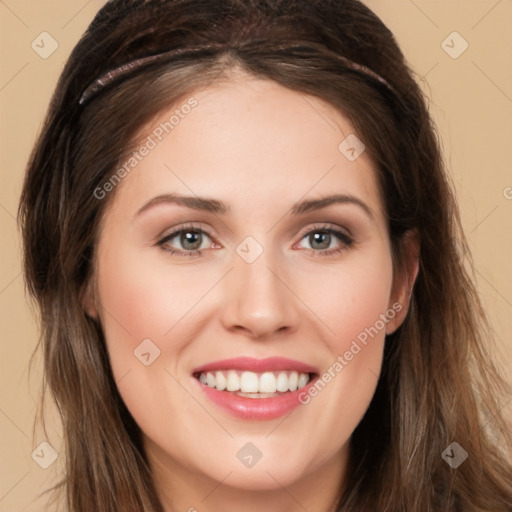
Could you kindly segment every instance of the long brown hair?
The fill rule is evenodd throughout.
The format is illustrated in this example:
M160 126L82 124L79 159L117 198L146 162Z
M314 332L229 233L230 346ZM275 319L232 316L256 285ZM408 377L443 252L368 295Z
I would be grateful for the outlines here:
M404 234L415 227L421 239L420 270L411 298L410 312L400 328L386 338L383 368L372 403L352 436L348 480L336 510L345 512L512 511L511 435L500 412L500 400L507 388L491 358L493 335L475 289L472 262L461 227L457 206L441 157L440 145L423 95L391 32L367 7L355 0L111 0L101 9L73 51L60 78L41 133L30 158L19 211L24 244L24 265L28 288L40 307L46 384L62 415L67 455L65 485L68 508L74 512L161 512L140 436L140 431L121 399L112 376L101 325L85 314L81 298L93 275L98 227L105 208L115 195L115 189L100 200L95 192L103 187L131 152L137 132L163 109L220 80L229 80L233 67L326 101L349 118L376 164L380 188L387 216L395 267L402 265ZM115 79L82 98L87 87L107 72L132 61L174 49L203 48L124 68ZM468 459L454 470L441 455L455 441L468 453ZM386 80L390 88L370 74L347 64L344 58L366 67Z

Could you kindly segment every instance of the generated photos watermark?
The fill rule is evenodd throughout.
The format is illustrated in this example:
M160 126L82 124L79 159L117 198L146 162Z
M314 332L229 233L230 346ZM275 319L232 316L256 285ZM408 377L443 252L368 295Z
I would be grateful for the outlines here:
M186 103L177 108L167 121L165 121L156 126L151 133L141 145L124 163L121 167L117 169L103 185L96 188L93 193L94 197L99 200L104 199L108 193L112 191L144 158L150 154L168 134L172 132L189 113L198 105L198 101L194 97L190 97Z
M370 337L372 340L381 331L385 328L389 321L393 319L403 308L402 304L395 302L385 313L381 314L378 320L371 326L366 328L357 335L356 339L352 340L349 349L345 351L343 355L339 355L333 363L320 377L313 386L311 386L299 393L298 398L301 403L305 405L309 403L313 397L317 396L326 386L330 382L346 367L355 356L361 352L363 348L367 346Z

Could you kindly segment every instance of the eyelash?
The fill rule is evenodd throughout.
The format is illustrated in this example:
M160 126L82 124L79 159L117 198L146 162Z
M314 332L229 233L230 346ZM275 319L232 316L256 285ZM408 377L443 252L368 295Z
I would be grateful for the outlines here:
M343 252L352 246L354 240L347 234L329 225L315 225L312 229L305 233L301 238L301 240L314 233L320 232L326 234L334 235L342 242L341 246L336 248L327 250L309 249L305 249L323 257L330 256ZM183 226L162 238L155 245L160 247L171 255L176 255L180 257L192 257L197 255L201 255L202 250L185 251L165 248L164 245L181 233L186 232L192 232L206 236L211 239L213 238L206 231L191 224Z

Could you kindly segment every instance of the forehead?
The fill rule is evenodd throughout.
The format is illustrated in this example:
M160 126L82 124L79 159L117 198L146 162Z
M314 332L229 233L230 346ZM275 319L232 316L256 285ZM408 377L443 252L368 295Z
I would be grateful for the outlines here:
M365 150L355 161L353 148L359 152L363 146L354 146L360 138L346 117L334 107L321 99L289 89L269 80L261 80L242 74L234 74L230 79L193 92L157 115L138 133L135 151L141 153L144 146L152 148L139 158L119 187L118 193L129 203L135 205L157 194L175 192L215 197L225 202L247 208L251 205L266 208L275 205L277 196L283 202L295 203L301 197L336 192L357 194L373 205L374 210L381 211L375 167Z

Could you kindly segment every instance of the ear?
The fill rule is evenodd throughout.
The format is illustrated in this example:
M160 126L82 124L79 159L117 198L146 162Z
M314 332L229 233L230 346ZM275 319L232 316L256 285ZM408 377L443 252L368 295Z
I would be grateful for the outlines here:
M405 319L409 310L411 297L413 289L419 270L420 244L419 233L415 228L406 232L403 236L402 242L403 258L403 264L393 277L393 284L388 307L397 313L387 324L386 329L386 334L391 334L398 329Z
M82 301L83 307L86 314L90 317L96 320L98 319L98 312L97 308L96 297L94 288L93 279L91 278L87 284L84 290Z

